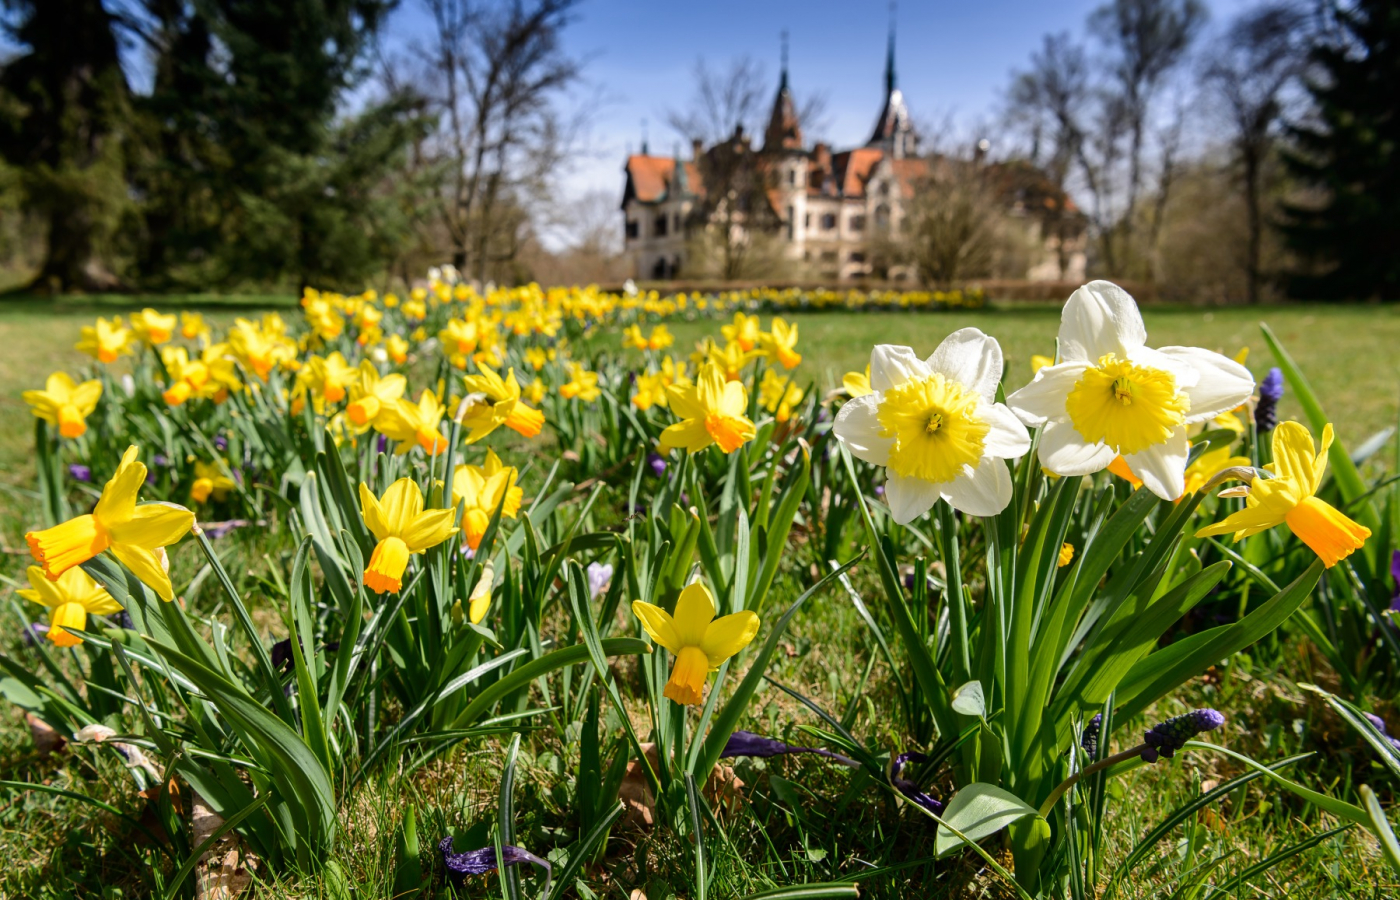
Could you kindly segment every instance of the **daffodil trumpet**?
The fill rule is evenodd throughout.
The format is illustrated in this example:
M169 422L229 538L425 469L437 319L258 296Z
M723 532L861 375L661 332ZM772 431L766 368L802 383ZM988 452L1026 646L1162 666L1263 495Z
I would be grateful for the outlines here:
M401 478L387 489L380 499L363 483L359 486L363 519L377 542L363 576L365 586L377 593L396 593L402 589L402 578L411 555L420 554L446 540L459 530L453 523L456 513L455 509L424 509L424 500L420 488L412 479Z

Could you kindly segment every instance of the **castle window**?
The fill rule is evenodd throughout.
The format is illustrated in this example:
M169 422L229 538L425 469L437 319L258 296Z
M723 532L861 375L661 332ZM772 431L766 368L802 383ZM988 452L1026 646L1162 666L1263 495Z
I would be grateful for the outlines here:
M862 214L851 216L849 222L850 230L858 232L864 231L866 223L866 216Z
M681 214L678 212L673 215L673 231L678 234L681 232Z
M795 238L795 211L793 205L788 205L786 211L786 226L787 240L792 242Z
M804 214L804 229L811 229L812 222L812 218L810 213Z
M794 186L796 183L796 169L789 169L788 173L788 177L787 181L789 186Z
M865 263L866 257L864 252L856 251L849 254L849 262L859 264Z
M836 225L836 215L829 213L821 215L821 226L822 230L827 231L835 229Z
M667 235L668 231L668 217L663 213L655 217L654 226L654 235L657 237L663 237Z
M625 224L625 237L628 239L635 239L639 237L639 221L628 219Z

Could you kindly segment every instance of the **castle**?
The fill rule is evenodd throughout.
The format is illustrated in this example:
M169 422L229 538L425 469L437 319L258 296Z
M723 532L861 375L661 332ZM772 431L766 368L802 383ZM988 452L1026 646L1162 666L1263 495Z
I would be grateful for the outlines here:
M894 31L890 34L884 77L884 100L871 135L861 146L838 152L822 141L806 149L784 57L779 84L760 149L755 150L740 126L730 138L707 149L693 140L691 158L649 155L646 151L627 157L623 201L625 254L632 260L634 278L662 281L688 275L687 258L696 229L721 230L733 243L744 244L745 234L761 230L781 240L784 255L810 277L843 280L880 276L894 281L913 278L912 266L896 266L877 271L871 252L882 240L904 232L908 206L936 166L947 172L947 159L922 157L903 94L896 84ZM1035 281L1082 278L1084 263L1082 224L1069 235L1063 227L1048 228L1043 212L1048 207L1079 214L1068 197L1046 188L1044 176L1022 163L997 174L1011 219L1018 218L1037 251L1022 276Z

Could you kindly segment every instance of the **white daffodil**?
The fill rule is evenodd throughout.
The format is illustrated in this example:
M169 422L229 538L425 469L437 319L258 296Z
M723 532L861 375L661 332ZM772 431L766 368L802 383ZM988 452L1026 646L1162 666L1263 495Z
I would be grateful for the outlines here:
M1024 455L1031 445L1027 430L1006 405L994 402L1004 359L997 341L975 328L964 328L948 336L927 360L920 361L909 346L879 345L872 350L869 373L871 393L847 401L838 414L833 430L855 456L887 469L886 497L895 520L902 525L922 516L941 498L960 511L979 516L992 516L1004 509L1013 496L1012 480L1003 460Z
M1031 383L1008 397L1007 403L1027 425L1042 426L1038 456L1045 470L1064 476L1086 475L1102 470L1121 455L1133 473L1157 496L1173 501L1184 493L1188 447L1187 426L1211 419L1242 404L1253 392L1254 381L1246 368L1220 354L1193 347L1147 348L1145 327L1135 301L1126 291L1107 281L1093 281L1073 293L1064 307L1059 335L1060 363L1040 369Z

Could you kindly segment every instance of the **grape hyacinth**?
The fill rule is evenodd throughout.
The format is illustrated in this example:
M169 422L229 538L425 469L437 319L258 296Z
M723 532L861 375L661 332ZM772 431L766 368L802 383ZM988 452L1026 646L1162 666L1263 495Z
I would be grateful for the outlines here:
M85 483L91 482L92 476L90 467L80 464L75 463L69 465L69 472L71 477L77 481Z
M724 758L742 757L769 758L780 755L806 753L823 756L852 767L858 767L859 763L849 758L826 749L795 746L778 740L742 730L736 730L730 736L720 756Z
M1262 433L1273 430L1277 424L1277 405L1283 394L1284 388L1283 374L1279 368L1273 367L1259 384L1259 400L1255 408L1254 417L1257 430Z
M494 870L499 866L495 846L459 853L453 851L453 838L449 835L439 843L438 848L449 875L455 880L462 880L465 876L484 874ZM501 856L504 865L509 866L524 862L528 862L544 869L546 882L542 894L548 894L548 883L552 875L552 867L549 862L516 846L506 845L501 848Z
M940 815L945 807L941 802L919 789L913 781L899 777L903 767L910 762L918 764L926 763L929 759L925 754L911 751L897 755L892 762L890 770L890 781L910 802L935 815Z
M1098 754L1098 747L1103 717L1101 713L1095 715L1085 727L1081 736L1081 747L1092 761Z
M1156 725L1144 734L1144 748L1140 755L1145 762L1153 763L1160 757L1172 758L1177 750L1181 749L1187 741L1202 733L1216 730L1224 724L1224 715L1212 709L1204 708L1174 717Z

